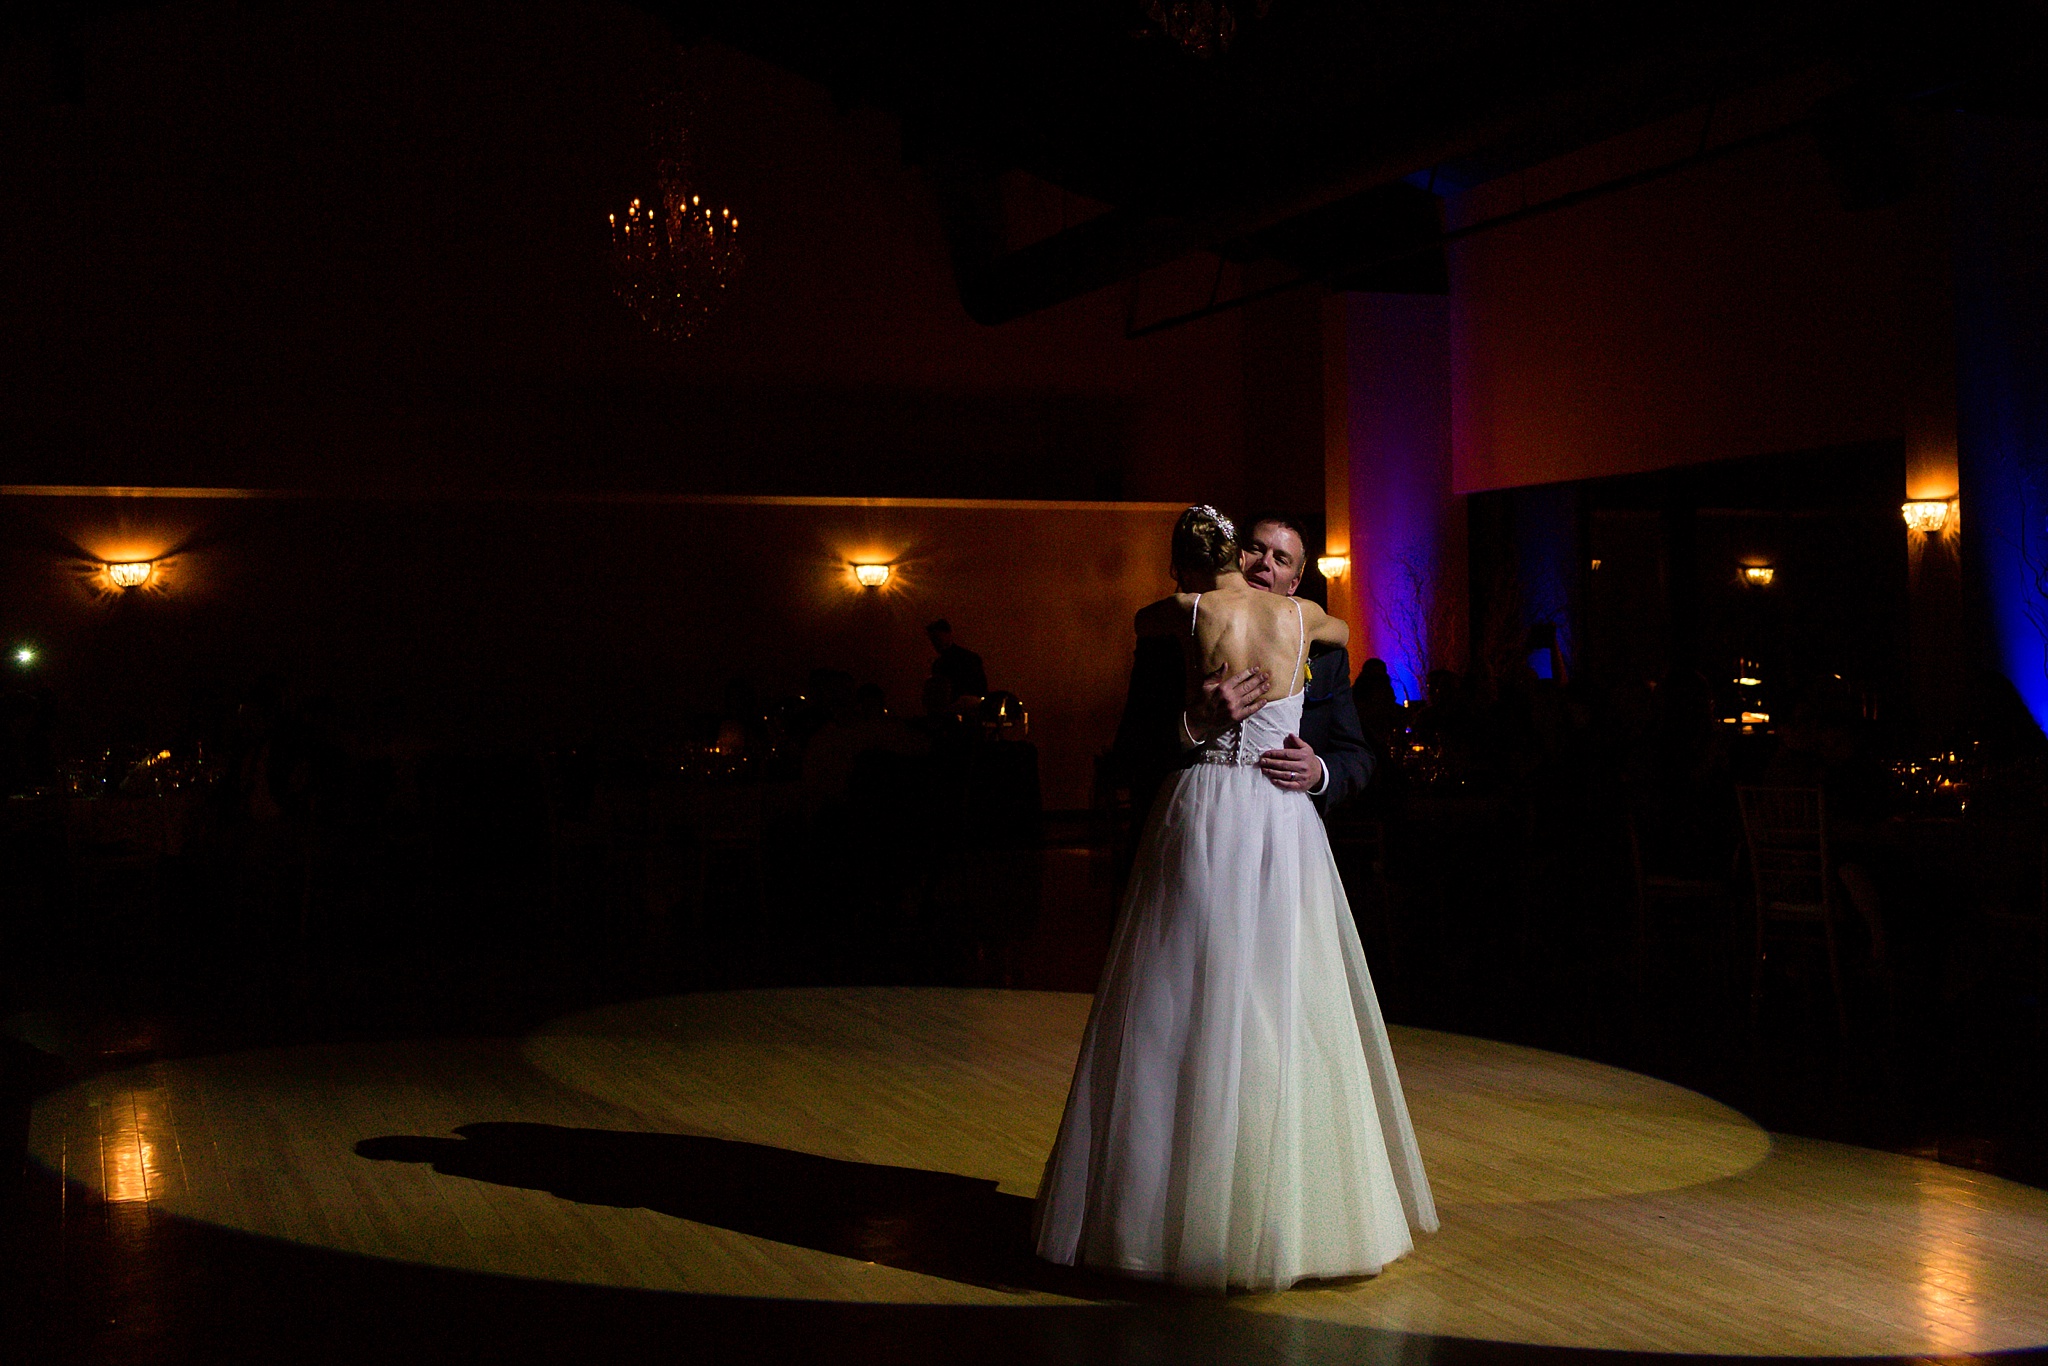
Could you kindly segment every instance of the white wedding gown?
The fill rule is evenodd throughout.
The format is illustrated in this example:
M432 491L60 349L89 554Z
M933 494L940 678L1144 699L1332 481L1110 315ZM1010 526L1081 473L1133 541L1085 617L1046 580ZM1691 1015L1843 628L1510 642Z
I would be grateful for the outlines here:
M1432 1232L1439 1226L1381 1013L1321 819L1307 795L1280 790L1256 766L1257 756L1299 729L1305 695L1297 691L1205 745L1199 759L1164 786L1148 821L1083 1041L1063 1120L1039 1190L1035 1221L1038 1255L1051 1261L1215 1290L1285 1288L1300 1279L1371 1274L1413 1248L1411 1229Z

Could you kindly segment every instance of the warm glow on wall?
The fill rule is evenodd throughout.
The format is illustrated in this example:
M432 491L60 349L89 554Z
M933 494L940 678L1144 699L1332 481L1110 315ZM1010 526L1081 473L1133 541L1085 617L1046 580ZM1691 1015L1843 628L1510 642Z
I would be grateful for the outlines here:
M880 588L887 583L891 575L891 566L884 564L859 564L853 566L854 577L863 588Z
M1774 581L1775 569L1769 566L1746 566L1741 570L1744 581L1750 585L1762 587L1771 585Z
M1902 513L1905 523L1910 530L1926 534L1940 533L1946 524L1952 500L1917 500L1902 503Z
M144 586L151 577L154 568L150 561L107 563L104 567L108 579L115 587L123 589Z
M1332 579L1342 577L1349 569L1349 556L1339 554L1320 556L1317 561L1318 570L1325 578Z

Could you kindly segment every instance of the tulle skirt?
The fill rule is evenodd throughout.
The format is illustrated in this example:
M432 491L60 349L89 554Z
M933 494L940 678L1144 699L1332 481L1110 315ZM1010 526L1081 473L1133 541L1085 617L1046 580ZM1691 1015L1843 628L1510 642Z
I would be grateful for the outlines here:
M1163 790L1147 825L1083 1043L1061 1127L1040 1188L1036 1213L1037 1254L1052 1261L1215 1290L1284 1288L1301 1279L1371 1274L1413 1248L1411 1230L1435 1231L1438 1222L1376 997L1321 820L1307 796L1279 791L1256 768L1202 763L1183 771Z

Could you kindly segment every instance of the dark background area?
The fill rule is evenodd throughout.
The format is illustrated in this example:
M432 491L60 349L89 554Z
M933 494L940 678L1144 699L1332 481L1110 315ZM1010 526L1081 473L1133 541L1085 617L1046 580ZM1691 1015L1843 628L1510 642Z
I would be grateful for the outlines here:
M1135 608L1166 590L1165 533L1182 501L1291 508L1349 574L1307 583L1403 681L1356 701L1381 771L1330 832L1391 1017L1605 1060L1695 1086L1776 1128L2048 1180L2048 748L2021 699L2039 692L2026 611L2040 584L2007 554L2039 467L2037 230L2044 212L2038 15L1972 5L1893 18L1818 4L1747 8L1520 3L1381 9L1278 0L1225 59L1179 51L1139 5L942 11L914 5L184 3L36 6L0 36L0 641L38 654L7 674L8 818L0 848L0 1074L14 1162L37 1091L157 1057L345 1038L514 1033L596 1001L751 986L892 983L1090 990L1099 970L1138 819L1113 754ZM63 1183L33 1172L13 1204L14 1296L77 1343L135 1303L143 1341L205 1340L246 1278L276 1323L335 1268L193 1229L105 1226L65 1263ZM681 88L703 193L739 216L746 261L721 309L687 345L653 338L611 292L605 216L649 189L649 99ZM1738 786L1825 784L1842 863L1862 870L1839 997L1819 956L1773 949L1760 976ZM503 1334L503 1287L354 1266L309 1300L300 1346L373 1295L398 1307L368 1343L429 1343L443 1294L466 1325ZM633 1346L680 1329L751 1347L741 1311L554 1288L549 1312ZM939 615L1013 699L948 719L923 704ZM1432 554L1428 641L1398 640L1390 569L1411 550ZM796 1321L885 1351L903 1316ZM1902 497L1960 498L1945 534L1906 536ZM1152 1351L1160 1325L1138 1312L1106 1328L1114 1351ZM929 1352L964 1348L986 1321L933 1314ZM155 560L149 589L110 591L103 563ZM129 1234L170 1249L138 1290ZM856 589L853 562L890 563L887 589Z

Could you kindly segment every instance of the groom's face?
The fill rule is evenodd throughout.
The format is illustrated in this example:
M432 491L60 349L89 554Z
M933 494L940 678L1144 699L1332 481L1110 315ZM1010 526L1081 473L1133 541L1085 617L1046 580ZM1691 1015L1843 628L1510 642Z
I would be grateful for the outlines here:
M1241 548L1241 569L1248 583L1261 590L1292 596L1297 589L1303 572L1304 547L1298 535L1286 526L1271 522L1262 522L1254 525L1250 536Z

